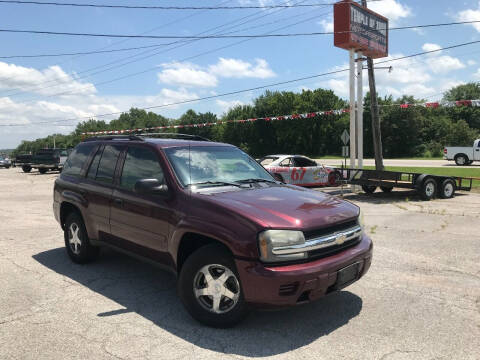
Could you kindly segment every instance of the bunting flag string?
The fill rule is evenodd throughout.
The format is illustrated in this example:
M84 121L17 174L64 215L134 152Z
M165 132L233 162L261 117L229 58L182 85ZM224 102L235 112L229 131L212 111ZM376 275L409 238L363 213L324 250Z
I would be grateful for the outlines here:
M214 122L190 124L184 124L160 126L144 128L98 131L81 133L85 136L100 135L127 134L156 131L161 130L173 129L192 128L207 127L231 123L244 123L260 121L266 121L266 122L287 120L304 119L310 119L318 116L335 115L340 115L351 111L347 108L345 109L340 109L324 111L320 111L300 114L295 114L279 116L254 118L237 120L221 120ZM378 107L398 106L403 109L419 106L429 108L450 107L480 107L480 100L462 100L458 101L438 102L415 103L382 105Z

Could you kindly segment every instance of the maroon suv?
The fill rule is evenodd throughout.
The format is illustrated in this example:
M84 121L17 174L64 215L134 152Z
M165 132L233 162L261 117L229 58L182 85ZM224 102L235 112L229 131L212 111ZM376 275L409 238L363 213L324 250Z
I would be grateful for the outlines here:
M275 180L263 167L241 150L231 145L206 141L193 137L171 139L133 136L116 136L91 138L79 144L69 157L60 176L55 182L53 207L55 216L63 229L68 256L76 263L85 263L97 258L100 246L106 245L159 264L178 275L178 293L187 310L194 318L207 325L221 327L232 326L244 318L251 307L284 307L311 301L351 284L367 272L372 258L372 242L363 231L358 207L350 203L316 191L283 184Z

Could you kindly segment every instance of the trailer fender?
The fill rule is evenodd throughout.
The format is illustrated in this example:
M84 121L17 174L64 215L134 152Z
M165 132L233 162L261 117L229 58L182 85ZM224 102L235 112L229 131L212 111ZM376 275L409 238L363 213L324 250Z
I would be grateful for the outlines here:
M421 190L422 186L424 182L427 178L431 177L430 175L426 174L421 174L415 179L414 184L417 191Z

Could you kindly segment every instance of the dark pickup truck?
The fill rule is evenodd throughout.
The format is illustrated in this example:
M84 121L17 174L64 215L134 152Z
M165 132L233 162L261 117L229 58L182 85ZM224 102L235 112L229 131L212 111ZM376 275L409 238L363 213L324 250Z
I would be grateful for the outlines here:
M69 151L65 149L43 149L36 152L33 156L28 154L22 155L17 156L16 161L16 166L22 166L22 170L27 173L34 169L38 169L41 174L43 174L50 170L61 170L68 156Z

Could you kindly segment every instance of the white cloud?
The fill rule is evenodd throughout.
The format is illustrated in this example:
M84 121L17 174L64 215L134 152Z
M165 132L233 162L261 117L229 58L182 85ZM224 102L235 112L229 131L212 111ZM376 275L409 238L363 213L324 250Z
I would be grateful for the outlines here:
M327 20L323 19L319 21L318 20L317 24L321 25L324 31L327 32L333 32L334 30L334 25L332 20Z
M171 62L173 63L162 64L163 70L157 74L159 82L174 85L189 87L214 87L218 85L217 77L203 70L199 69L199 67L191 63L187 63Z
M426 43L422 46L422 50L426 52L429 51L436 51L435 53L431 53L433 54L431 55L441 53L441 51L437 51L435 50L440 50L442 47L440 45L432 43Z
M442 92L461 83L459 81L446 77L448 73L465 68L465 64L457 58L438 53L434 53L426 58L408 58L390 63L382 64L378 66L387 66L392 65L394 71L390 72L384 69L379 69L375 72L376 76L377 90L380 96L389 95L396 97L404 95L413 95L418 98L436 96L441 99ZM340 96L346 99L349 97L349 93L348 72L343 72L336 75L331 80L325 80L315 85L332 89ZM368 89L368 78L366 70L364 73L364 94ZM348 64L343 64L331 69L333 71L348 68ZM392 54L392 55L379 61L387 60L403 56L403 54ZM435 44L424 44L423 49L433 49L437 48ZM477 75L480 79L480 68Z
M216 100L216 104L220 107L221 111L221 112L225 112L232 108L233 108L240 105L244 105L245 104L241 101L237 100L228 101L222 100Z
M476 65L478 63L474 60L471 59L467 61L467 65L470 66Z
M441 73L445 73L456 70L460 69L465 68L465 64L464 64L457 58L446 55L443 56L437 56L439 57L428 59L428 63L432 70L436 74Z
M210 72L220 77L231 78L259 78L263 79L277 76L270 68L266 60L262 59L255 59L255 64L250 63L242 60L230 58L220 58L218 63L209 67Z
M76 80L70 75L66 73L57 65L41 70L0 62L0 89L5 90L14 90L14 92L21 91L43 95L50 95L65 92L70 92L74 95L90 95L96 93L96 89L92 83L83 83Z
M404 5L399 1L395 0L382 0L384 1L370 2L368 4L368 8L372 10L389 19L390 26L394 25L397 21L408 17L412 15L412 11L408 6Z
M474 73L473 77L480 80L480 67L475 74Z
M478 9L469 9L461 11L458 14L455 18L459 21L478 21L480 18L480 1L479 4ZM471 24L479 33L480 31L480 23L473 23Z

